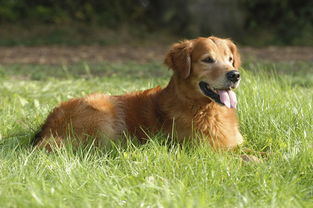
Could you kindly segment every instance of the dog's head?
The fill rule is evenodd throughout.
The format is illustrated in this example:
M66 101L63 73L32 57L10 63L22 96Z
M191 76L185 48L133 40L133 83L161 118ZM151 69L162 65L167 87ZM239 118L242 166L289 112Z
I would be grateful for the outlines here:
M240 56L236 46L230 39L221 39L213 36L206 38L199 38L191 40L187 40L177 43L172 46L165 59L165 64L174 71L174 76L178 83L177 83L183 92L186 93L186 97L195 98L208 97L213 101L225 106L235 108L236 106L236 95L232 90L239 86L240 78L240 74L238 70L240 63Z

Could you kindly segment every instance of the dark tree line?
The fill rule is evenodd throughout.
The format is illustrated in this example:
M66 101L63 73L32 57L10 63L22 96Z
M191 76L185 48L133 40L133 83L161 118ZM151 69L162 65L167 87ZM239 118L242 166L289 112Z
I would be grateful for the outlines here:
M166 30L179 35L190 36L209 34L214 34L218 35L223 34L240 39L240 37L246 37L248 32L249 37L257 35L283 43L295 43L302 40L313 42L313 1L307 0L0 0L0 24L10 24L30 22L40 24L71 24L72 22L97 25L102 27L117 28L123 25L139 26L146 31Z

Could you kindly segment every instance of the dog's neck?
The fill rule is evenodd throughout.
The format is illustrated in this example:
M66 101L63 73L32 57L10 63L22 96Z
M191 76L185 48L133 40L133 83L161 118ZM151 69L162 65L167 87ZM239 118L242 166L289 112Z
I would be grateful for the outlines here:
M187 114L191 116L195 116L195 114L204 110L208 108L208 106L213 104L211 100L207 98L199 99L194 100L196 99L191 95L190 97L187 92L183 90L186 90L181 88L178 86L182 86L178 83L180 82L179 78L172 76L172 77L169 83L165 88L160 91L158 101L161 107L165 112L165 113L170 112L176 112L180 114L182 113Z

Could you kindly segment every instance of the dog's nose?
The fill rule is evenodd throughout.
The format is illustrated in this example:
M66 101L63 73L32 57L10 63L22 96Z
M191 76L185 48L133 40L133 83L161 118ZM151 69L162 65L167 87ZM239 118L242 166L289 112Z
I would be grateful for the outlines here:
M236 70L233 70L227 73L226 74L227 79L230 81L235 82L239 81L240 77L240 73Z

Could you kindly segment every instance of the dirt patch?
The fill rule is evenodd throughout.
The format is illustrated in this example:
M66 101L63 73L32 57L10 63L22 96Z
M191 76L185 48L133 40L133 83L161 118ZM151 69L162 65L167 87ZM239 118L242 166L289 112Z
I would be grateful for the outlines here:
M276 47L270 46L272 47L260 48L242 47L241 50L243 57L254 57L254 58L266 60L271 61L313 61L313 47Z
M83 62L90 62L94 63L106 61L120 62L131 61L141 62L154 61L152 60L159 61L163 58L166 48L161 47L157 48L147 48L124 46L110 46L106 47L94 46L65 47L61 46L51 46L47 47L41 46L35 47L0 47L0 64L11 64L15 63L26 64L69 64Z
M169 46L138 47L128 46L108 46L104 47L96 46L80 46L76 47L54 46L47 46L25 47L19 46L17 47L0 47L0 64L68 64L84 62L94 63L106 61L118 62L135 61L141 63L149 62L151 61L162 62L166 52ZM313 47L272 47L262 48L240 47L243 59L254 58L258 60L281 61L313 61Z

